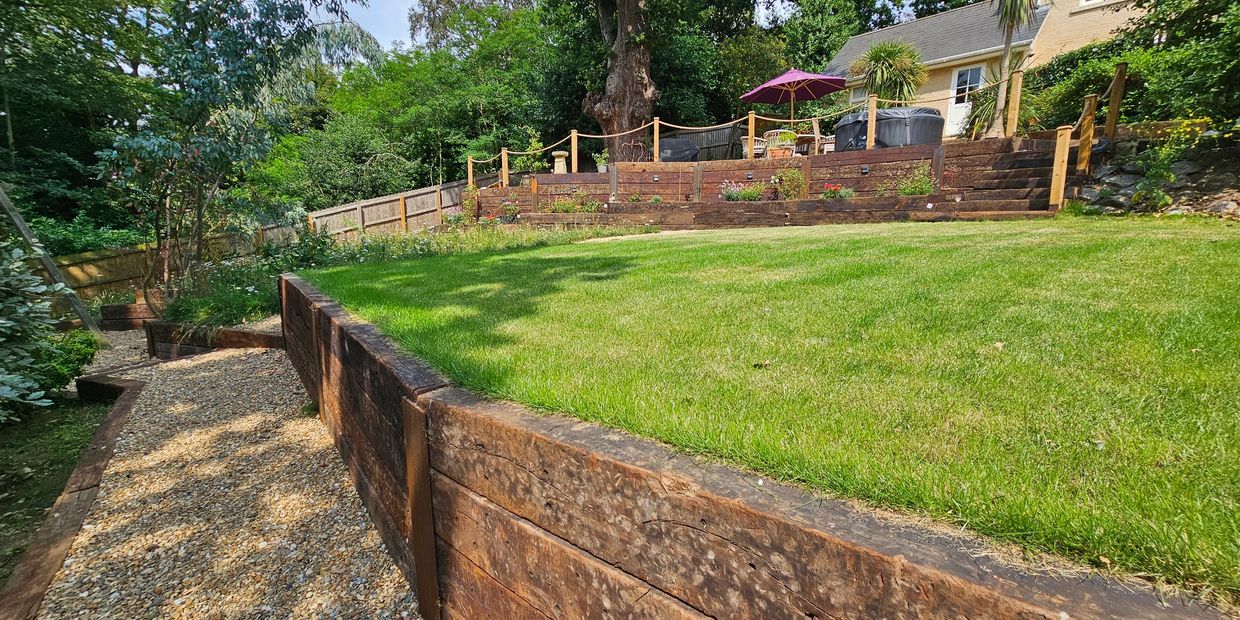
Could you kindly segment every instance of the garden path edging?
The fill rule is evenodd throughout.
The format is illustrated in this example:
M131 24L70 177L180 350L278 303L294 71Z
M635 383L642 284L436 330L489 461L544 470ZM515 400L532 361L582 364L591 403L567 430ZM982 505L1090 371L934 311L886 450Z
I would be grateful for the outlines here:
M146 335L148 354L152 358L173 359L228 348L284 348L284 336L277 334L269 334L241 329L222 327L218 328L206 327L197 327L164 321L148 320L142 325Z
M0 593L0 620L27 620L37 615L47 590L63 563L73 542L94 502L103 473L113 453L116 441L145 384L141 381L100 375L78 377L76 384L80 399L95 402L115 401L99 426L67 481L64 488L21 556Z
M844 501L820 497L731 468L687 456L655 442L560 415L540 415L515 404L491 401L455 386L303 280L288 274L281 276L280 293L286 351L349 468L356 488L398 565L418 591L423 617L594 617L606 614L664 617L1102 618L1195 618L1221 615L1192 598L1163 599L1144 583L1122 582L1096 574L1067 576L1015 568L986 555L984 544L893 521Z

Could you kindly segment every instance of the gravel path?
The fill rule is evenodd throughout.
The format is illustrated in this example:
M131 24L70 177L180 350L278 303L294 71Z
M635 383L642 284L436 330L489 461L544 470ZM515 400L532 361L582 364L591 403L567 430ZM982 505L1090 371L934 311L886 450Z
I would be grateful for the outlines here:
M119 374L148 382L117 443L117 450L101 482L99 495L45 599L40 617L349 618L414 616L412 592L384 550L320 421L300 411L306 397L283 351L252 349L223 350Z

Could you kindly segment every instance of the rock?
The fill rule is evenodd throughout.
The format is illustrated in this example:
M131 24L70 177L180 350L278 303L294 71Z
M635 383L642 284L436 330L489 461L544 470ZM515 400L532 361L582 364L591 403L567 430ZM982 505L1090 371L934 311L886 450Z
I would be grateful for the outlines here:
M1100 193L1096 188L1087 186L1081 189L1079 197L1087 202L1092 203L1096 202L1100 197Z
M1138 162L1127 162L1122 165L1121 170L1125 173L1136 175L1144 174L1145 170L1144 165Z
M1188 214L1192 212L1189 208L1181 206L1177 206L1171 208L1164 211L1163 214L1168 215L1184 215Z
M1101 215L1105 213L1105 208L1099 205L1095 204L1088 204L1083 207L1081 211L1082 215Z
M1117 157L1125 157L1130 156L1136 153L1138 146L1137 142L1133 141L1127 141L1125 142L1117 142L1114 148L1114 152Z
M1103 197L1097 201L1097 204L1103 207L1115 209L1121 209L1125 211L1131 208L1132 203L1130 197L1116 194Z
M1182 160L1174 163L1171 168L1172 172L1178 177L1183 177L1194 174L1202 170L1202 166L1199 164L1192 161Z
M1098 167L1095 171L1095 177L1099 179L1104 179L1108 176L1116 174L1119 170L1116 166L1109 164L1105 164Z
M1134 186L1142 180L1142 176L1131 174L1115 174L1104 179L1104 182L1122 188L1126 188Z
M1227 199L1222 199L1211 203L1204 208L1204 211L1212 213L1227 213L1237 211L1240 207L1236 201Z
M1225 172L1212 176L1212 184L1220 188L1237 188L1237 178L1236 174L1229 172Z
M1112 207L1106 207L1102 209L1102 215L1124 215L1128 212L1124 209Z

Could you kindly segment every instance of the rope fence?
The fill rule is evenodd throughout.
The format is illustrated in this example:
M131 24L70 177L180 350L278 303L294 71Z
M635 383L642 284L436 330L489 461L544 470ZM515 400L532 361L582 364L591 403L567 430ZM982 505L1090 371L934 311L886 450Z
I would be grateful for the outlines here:
M759 120L787 125L810 123L836 118L863 108L868 110L866 149L873 149L876 143L876 118L879 104L904 106L933 104L953 100L962 94L953 90L948 96L907 100L882 99L875 94L868 95L867 101L821 115L807 118L773 118L750 111L746 116L714 125L698 127L680 125L661 121L658 117L638 127L621 132L608 134L587 134L574 130L567 136L550 145L531 151L512 151L506 147L497 155L485 160L468 157L468 184L473 185L475 164L485 164L500 160L499 185L506 188L509 184L509 155L528 156L541 154L569 142L571 165L569 172L578 173L579 139L613 139L652 129L651 160L659 163L660 130L664 127L682 131L702 132L725 128L747 123L748 132L745 159L754 159L755 145L759 139L756 135L756 124ZM1115 76L1103 96L1091 95L1076 128L1088 120L1092 124L1094 109L1099 99L1108 99L1105 137L1114 138L1119 104L1122 99L1127 72L1127 63L1121 63L1116 66ZM1013 138L1019 112L1024 70L1017 69L1006 79L996 81L962 93L970 96L997 87L1011 88L1003 136Z

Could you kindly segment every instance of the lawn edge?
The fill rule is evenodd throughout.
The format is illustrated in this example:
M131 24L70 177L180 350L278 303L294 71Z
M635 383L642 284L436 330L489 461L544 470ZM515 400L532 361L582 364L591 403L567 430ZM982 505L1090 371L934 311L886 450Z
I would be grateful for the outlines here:
M60 569L96 498L103 473L113 453L116 441L146 382L103 375L90 375L77 378L76 384L80 400L91 402L113 402L66 482L65 486L25 548L0 592L0 620L27 620L36 617L47 590Z

